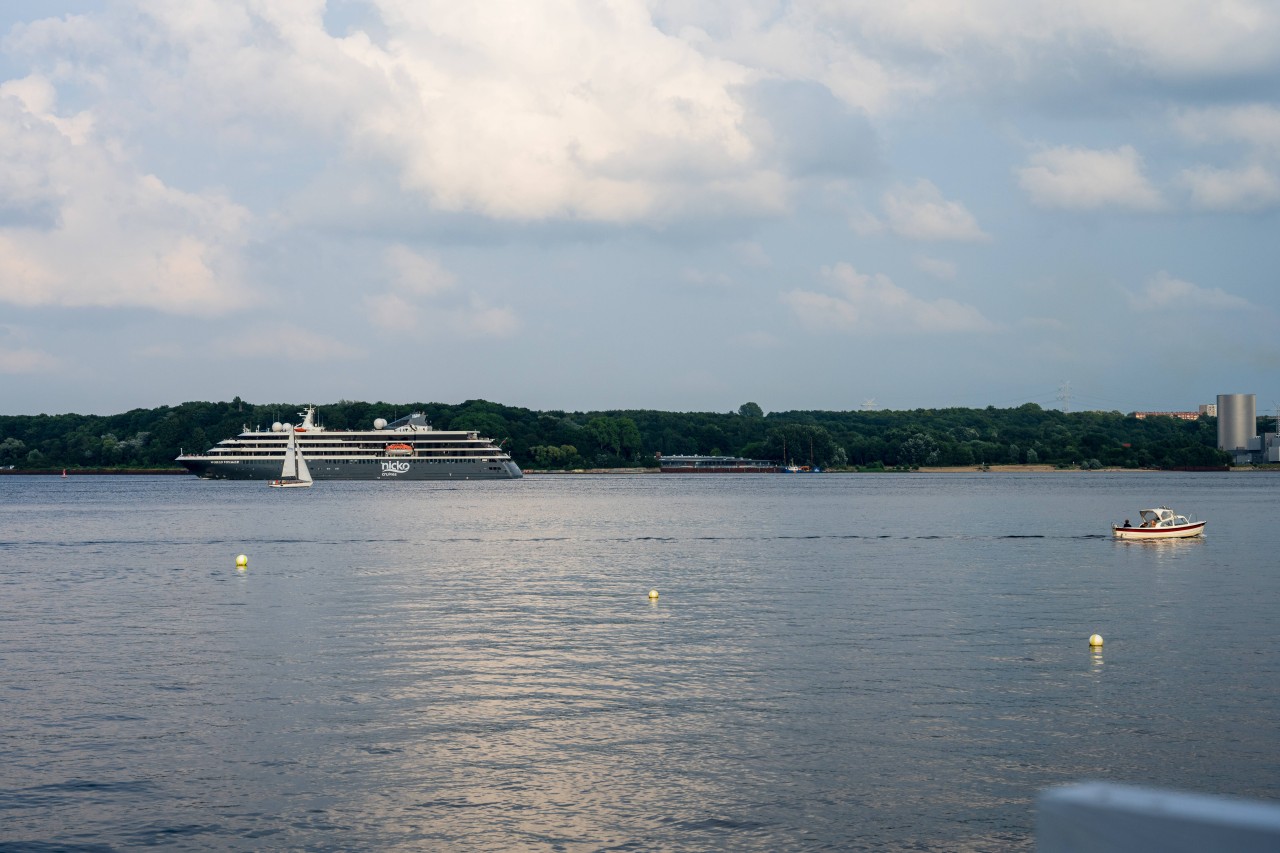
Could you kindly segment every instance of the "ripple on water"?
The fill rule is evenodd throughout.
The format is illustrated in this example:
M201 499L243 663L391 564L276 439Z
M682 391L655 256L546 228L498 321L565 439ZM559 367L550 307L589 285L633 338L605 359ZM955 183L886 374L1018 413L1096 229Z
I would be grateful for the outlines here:
M0 798L5 849L506 849L1031 850L1034 796L1046 786L1090 777L1270 798L1280 795L1272 758L1280 744L1280 652L1270 638L1280 574L1268 570L1280 533L1245 521L1269 496L1261 479L1136 474L1130 477L557 478L445 487L323 483L293 501L255 484L207 483L179 478L88 478L74 491L0 477L0 586L4 767ZM1154 496L1213 518L1214 534L1197 543L1113 543L1106 525ZM1090 652L1086 638L1106 635L1106 652Z

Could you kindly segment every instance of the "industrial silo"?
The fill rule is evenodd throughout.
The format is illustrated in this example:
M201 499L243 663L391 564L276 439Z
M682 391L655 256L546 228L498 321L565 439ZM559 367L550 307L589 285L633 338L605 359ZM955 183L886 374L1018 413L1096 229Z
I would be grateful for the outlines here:
M1250 449L1257 436L1256 411L1255 394L1227 394L1217 396L1217 407L1218 449L1230 452Z

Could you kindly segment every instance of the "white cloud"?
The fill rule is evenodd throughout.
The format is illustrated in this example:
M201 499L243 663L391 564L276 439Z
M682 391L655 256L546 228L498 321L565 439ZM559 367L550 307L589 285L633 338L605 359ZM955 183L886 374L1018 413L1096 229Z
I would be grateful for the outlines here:
M175 314L222 314L249 303L249 295L238 278L238 256L245 239L248 212L218 194L195 195L172 188L154 176L137 171L114 141L100 138L88 112L65 117L55 113L53 90L44 78L30 77L0 85L0 219L0 301L32 306L142 307Z
M918 0L896 3L867 0L801 3L743 2L727 4L659 1L654 5L671 28L699 32L702 48L780 77L819 81L847 103L875 116L895 113L928 99L977 94L987 97L1012 90L1034 97L1057 97L1064 93L1107 96L1117 90L1114 80L1155 80L1176 86L1190 79L1268 74L1280 56L1280 8L1268 0L1183 0L1162 4L1157 15L1144 0Z
M921 179L911 186L898 187L885 193L882 199L887 225L896 234L910 239L934 241L976 241L988 239L972 215L961 203L944 199L938 188L927 180Z
M1195 204L1199 207L1212 210L1247 211L1263 209L1280 203L1280 181L1274 172L1257 164L1240 169L1219 169L1206 166L1185 170L1179 175L1179 182L1188 189Z
M243 130L246 147L259 148L264 135L305 136L316 133L343 146L351 157L389 163L398 173L402 187L427 199L436 209L513 220L559 218L614 222L661 218L691 210L778 211L786 204L787 183L759 161L756 145L744 130L744 109L737 89L758 75L734 62L715 58L654 26L644 3L630 0L603 5L587 2L492 4L378 0L367 7L381 22L366 30L335 37L325 31L323 2L274 3L191 0L183 3L145 2L142 15L116 26L144 29L126 34L152 52L123 63L164 111L187 116L231 140ZM32 36L28 51L42 44Z
M860 236L867 237L879 236L887 232L886 223L869 211L860 208L855 210L849 215L848 224L851 230Z
M922 271L940 280L953 280L957 274L957 267L954 262L943 259L928 257L920 257L915 260L916 267Z
M929 98L966 89L983 93L1033 78L1041 68L1073 69L1101 57L1127 72L1135 63L1153 74L1184 75L1189 64L1206 74L1253 68L1280 57L1276 9L1258 0L1184 0L1153 16L1141 2L976 0L961 6L939 0L894 4L857 0L842 4L744 2L728 17L722 5L619 0L606 6L581 0L463 5L445 0L369 0L363 6L367 27L335 35L325 30L328 7L320 0L265 3L255 0L148 0L89 15L52 18L16 28L5 46L33 58L101 98L102 114L114 121L198 129L261 160L262 152L322 144L349 164L388 163L403 187L438 208L512 220L572 219L621 223L703 213L730 215L784 213L800 180L766 155L772 140L743 92L762 81L791 81L831 92L860 117L902 113ZM980 231L965 208L939 200L931 221L914 209L898 227L936 239L976 239ZM1089 76L1056 73L1055 81Z
M1018 322L1019 326L1039 332L1047 331L1054 332L1067 332L1073 328L1072 324L1056 317L1025 317Z
M1144 0L1076 0L1063 6L1064 17L1076 18L1069 35L1088 38L1095 32L1100 42L1129 57L1134 64L1156 75L1174 79L1184 79L1192 75L1223 75L1255 72L1276 61L1280 28L1280 17L1274 4L1263 0L1182 0L1162 4L1156 14Z
M410 332L418 328L421 322L419 305L397 293L388 292L366 296L363 301L370 322L377 327L391 332Z
M1139 210L1156 210L1162 207L1162 199L1142 173L1143 165L1142 158L1130 145L1113 150L1100 150L1064 147L1051 148L1032 155L1029 165L1016 169L1020 186L1037 206L1070 210L1091 210L1108 207L1118 207Z
M1184 137L1201 144L1217 143L1227 141L1244 143L1256 149L1274 154L1280 154L1280 108L1270 104L1256 104L1190 109L1179 112L1173 119L1174 126Z
M386 250L386 263L390 274L392 286L403 293L421 296L434 296L452 289L456 283L456 278L451 272L443 267L438 260L419 254L400 244L394 244Z
M449 311L450 325L465 337L502 338L510 337L518 331L521 325L519 318L509 307L493 306L474 296L467 307Z
M732 279L726 274L721 272L710 272L690 267L681 270L680 276L683 281L696 287L701 288L716 289L730 287L733 283Z
M386 293L366 298L365 307L371 323L387 332L428 334L434 337L447 336L457 338L504 338L514 336L522 326L518 316L510 307L492 306L479 297L472 295L463 302L450 305L437 304L426 306L406 300L397 294Z
M765 331L755 331L736 334L731 340L738 345L748 349L766 350L777 348L782 343L776 334Z
M1164 310L1246 310L1254 308L1248 301L1217 288L1203 288L1189 282L1175 278L1163 271L1154 276L1141 292L1129 294L1129 302L1133 308Z
M289 323L275 323L267 325L256 325L240 335L229 340L219 351L229 357L259 359L279 358L290 362L319 362L334 359L363 358L366 354L357 349L339 341Z
M394 333L427 333L438 336L503 338L515 334L522 325L512 308L491 306L478 294L458 291L456 276L436 259L419 254L398 243L386 250L385 259L390 288L383 292L366 296L363 303L368 320L377 328Z
M0 347L0 374L15 375L34 374L52 372L60 366L60 360L46 352L29 348L12 349Z
M770 256L760 244L752 241L739 241L732 246L733 252L739 263L745 266L759 268L769 267L772 262Z
M900 331L931 332L987 332L997 328L974 307L947 298L932 300L922 299L897 286L884 274L869 275L860 273L846 262L821 271L830 292L795 290L782 294L782 298L803 325L814 330L883 332Z

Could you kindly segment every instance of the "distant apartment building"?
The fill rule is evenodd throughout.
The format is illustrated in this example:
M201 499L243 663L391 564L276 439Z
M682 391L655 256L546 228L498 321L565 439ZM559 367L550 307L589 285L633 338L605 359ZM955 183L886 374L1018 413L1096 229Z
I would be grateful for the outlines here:
M1193 421L1202 416L1217 417L1217 406L1213 404L1201 404L1197 411L1151 411L1133 412L1132 416L1138 419L1160 416L1171 417L1184 420Z

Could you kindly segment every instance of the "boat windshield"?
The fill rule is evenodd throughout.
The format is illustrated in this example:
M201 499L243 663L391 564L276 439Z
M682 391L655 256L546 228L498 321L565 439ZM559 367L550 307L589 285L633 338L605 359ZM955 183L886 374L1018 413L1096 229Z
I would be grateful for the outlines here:
M1140 510L1142 520L1141 527L1169 527L1187 525L1191 523L1185 516L1175 515L1171 509L1164 507Z

